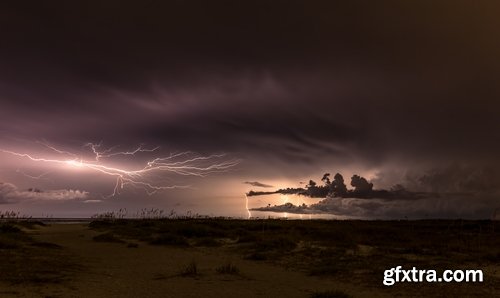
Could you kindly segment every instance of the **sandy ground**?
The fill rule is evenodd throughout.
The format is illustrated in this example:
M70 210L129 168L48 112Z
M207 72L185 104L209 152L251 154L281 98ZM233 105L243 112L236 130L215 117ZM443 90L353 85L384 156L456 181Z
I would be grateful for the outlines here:
M69 256L82 267L70 273L69 280L59 284L21 285L0 285L0 297L308 297L315 291L320 291L338 289L358 297L371 297L384 296L382 291L374 289L364 290L352 285L339 284L330 278L318 278L260 262L243 260L239 256L222 253L215 248L190 248L186 249L161 246L152 246L141 242L137 248L130 248L124 243L104 243L92 241L92 237L98 234L82 224L54 224L49 226L40 228L32 233L35 239L60 245L64 248L61 257ZM230 261L240 270L240 275L223 275L216 273L215 268ZM199 276L179 276L180 271L193 261L197 263Z

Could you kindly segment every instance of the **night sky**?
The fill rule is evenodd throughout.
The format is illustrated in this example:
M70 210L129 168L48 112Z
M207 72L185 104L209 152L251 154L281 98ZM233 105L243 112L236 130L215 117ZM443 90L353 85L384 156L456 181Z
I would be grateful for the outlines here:
M500 4L488 1L351 1L345 2L327 1L20 1L0 4L0 194L0 210L15 210L32 215L87 216L107 210L157 208L217 215L245 216L245 191L299 186L300 181L319 180L324 173L342 173L348 182L353 173L368 178L378 189L400 184L411 190L443 194L418 201L340 200L336 215L385 218L418 217L447 217L488 218L500 207L500 38ZM156 171L139 181L174 188L153 190L127 183L112 197L118 176L80 165L81 161L127 170L139 169L155 158L168 157L181 153L173 162L177 165L196 157L194 172ZM119 154L95 160L90 142L101 152L112 153L146 149L136 154ZM12 152L38 158L57 159L63 163L36 161ZM268 204L262 199L255 199L251 205Z

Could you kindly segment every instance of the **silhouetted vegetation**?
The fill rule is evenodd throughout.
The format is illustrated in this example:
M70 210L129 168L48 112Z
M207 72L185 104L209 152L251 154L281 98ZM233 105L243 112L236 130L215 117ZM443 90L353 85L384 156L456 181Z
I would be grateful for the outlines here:
M93 240L97 242L103 242L120 243L125 243L124 241L118 238L112 233L108 232L108 233L101 234L93 237Z
M70 260L70 258L63 253L60 246L56 244L45 242L38 242L34 240L20 228L29 229L34 229L41 223L15 220L11 220L8 222L0 222L0 254L2 257L0 275L0 282L5 282L13 284L40 284L60 283L68 278L68 273L76 267Z
M215 268L215 270L218 274L222 274L237 275L240 273L239 269L232 263L230 262L228 262L224 264Z
M102 219L91 222L88 227L100 233L92 239L104 245L118 245L135 248L150 244L154 245L169 246L168 251L175 258L176 251L189 250L197 254L201 252L215 253L224 257L241 258L251 261L269 263L309 275L330 278L339 283L352 284L353 280L365 288L380 287L383 271L400 264L406 267L431 268L440 271L447 269L463 269L464 263L469 268L495 268L500 261L500 222L487 220L478 221L458 220L387 221L283 220L274 219L260 220L243 220L220 218L183 217L179 218L145 219ZM0 281L14 283L60 283L66 280L74 265L70 263L64 247L46 242L33 241L16 222L0 223L0 253L5 257L0 274ZM485 270L485 279L480 288L469 285L458 286L439 284L441 290L452 296L458 294L465 296L480 294L487 296L500 280L497 276ZM202 278L210 271L202 270L195 261L183 264L171 276L163 272L153 279L183 277ZM436 284L420 284L418 288L400 284L390 289L403 289L409 296L424 296L435 295ZM240 268L222 259L218 265L211 265L211 274L241 275ZM349 297L347 292L333 290L312 292L310 297Z
M492 221L438 220L406 221L339 221L317 220L308 221L280 220L185 219L164 219L162 220L117 220L113 222L95 221L89 225L94 229L110 232L123 239L135 239L163 245L190 247L206 246L206 239L212 239L209 244L214 244L218 250L235 252L250 260L267 261L297 268L313 275L331 275L341 279L346 277L339 273L358 270L365 272L366 281L379 282L379 276L383 270L397 264L417 265L421 267L444 268L453 268L465 262L500 262L500 222ZM417 262L417 256L423 260Z
M179 274L181 276L191 277L195 277L200 274L198 272L198 267L196 262L194 261L192 261L184 267Z

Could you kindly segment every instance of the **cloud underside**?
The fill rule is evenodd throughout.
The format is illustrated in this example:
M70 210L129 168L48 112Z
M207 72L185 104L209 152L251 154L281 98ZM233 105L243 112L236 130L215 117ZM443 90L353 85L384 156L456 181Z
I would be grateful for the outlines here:
M500 169L491 166L479 167L455 163L446 167L436 168L419 173L407 172L402 175L381 172L372 180L369 188L362 189L358 180L365 179L356 175L351 178L351 185L355 188L339 194L339 183L345 183L342 175L336 173L334 181L330 182L330 174L325 174L322 180L326 184L322 186L307 187L299 192L293 192L294 189L282 189L284 194L298 194L313 197L320 198L319 203L298 206L288 203L282 205L253 208L256 211L282 212L300 214L330 214L358 218L491 218L500 216L500 186L498 182L500 178ZM397 184L392 186L390 190L384 190L380 188L372 190L373 185L390 185L389 181ZM260 192L261 195L271 194L268 192ZM317 190L325 190L323 194Z
M251 181L247 181L243 183L246 184L257 187L267 188L271 188L274 186L266 184L256 181L252 182Z
M436 196L410 200L406 199L401 199L391 200L374 198L370 199L350 198L327 198L322 200L315 204L298 206L289 203L281 205L256 208L251 209L255 211L282 212L294 214L330 214L345 217L371 219L404 218L416 219L437 218L494 218L498 212L498 200L499 194L494 195L490 194L486 195L460 194L447 194Z
M49 190L43 191L35 189L27 190L21 190L13 184L9 183L0 183L0 204L13 203L28 201L55 201L78 200L85 200L89 197L89 193L85 191L77 190L66 189L56 190Z
M244 1L232 4L227 1L161 1L154 5L137 5L131 1L120 1L120 9L107 1L91 4L86 1L75 1L69 6L50 1L38 1L29 7L14 3L1 7L2 45L0 52L0 145L27 153L35 149L31 140L46 139L72 152L82 152L82 143L103 141L105 145L129 147L142 143L160 146L171 152L233 153L243 160L237 171L220 175L236 182L234 192L243 187L269 187L263 181L298 181L312 175L341 171L362 175L379 187L388 188L402 182L407 189L420 188L428 192L462 192L471 190L475 195L468 198L427 198L414 201L337 199L309 211L360 216L423 214L454 215L488 213L479 193L496 193L500 174L455 167L443 172L420 175L429 168L440 168L457 161L471 166L500 168L500 118L498 114L500 107L500 42L494 37L500 34L499 2L482 3L454 2L451 10L448 1L420 2L410 5L405 1L360 1L361 5L336 1L265 1ZM7 173L7 168L31 167L31 163L0 154L2 180L15 185L0 184L0 202L76 200L66 208L81 208L79 199L95 204L85 191L67 189L65 182L74 180L64 177L52 185L42 178L36 184L45 189L58 184L62 190L30 191L18 189L27 177ZM82 179L70 187L102 194L100 184ZM215 191L234 187L218 182L210 186ZM176 200L196 198L205 193L195 194L176 195ZM490 208L498 208L498 200L488 197Z
M470 161L496 159L500 141L491 134L500 127L497 115L500 90L496 74L500 68L497 57L500 46L490 36L498 36L498 17L487 12L498 11L497 4L481 4L482 9L459 3L454 10L435 10L436 3L413 6L378 3L367 9L352 9L351 5L327 2L321 4L289 3L285 12L279 3L263 6L247 0L248 10L200 3L202 13L193 18L193 5L182 2L160 4L158 9L123 4L118 18L112 6L93 9L91 18L86 2L76 1L71 11L49 3L41 3L35 15L48 15L49 22L36 19L25 9L5 8L5 40L9 47L0 48L0 64L6 75L0 77L2 136L33 138L42 137L61 142L79 136L84 140L105 140L112 143L129 142L160 142L177 150L241 152L273 168L278 160L282 171L294 173L297 166L317 166L325 163L360 162L378 165L396 158L417 162L459 159ZM65 28L79 28L89 20L93 22L84 31L74 30L68 35ZM39 42L40 30L45 33L43 43ZM456 34L456 28L468 28L461 34ZM386 24L399 24L389 31ZM157 36L169 36L168 43Z

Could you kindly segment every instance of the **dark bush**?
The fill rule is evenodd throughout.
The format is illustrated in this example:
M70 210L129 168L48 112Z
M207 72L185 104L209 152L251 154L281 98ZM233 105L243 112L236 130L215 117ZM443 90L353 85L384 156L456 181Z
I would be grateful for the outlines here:
M184 246L189 246L189 244L187 240L183 237L172 234L163 234L159 236L153 237L149 242L149 243L155 245L165 245Z

